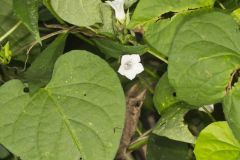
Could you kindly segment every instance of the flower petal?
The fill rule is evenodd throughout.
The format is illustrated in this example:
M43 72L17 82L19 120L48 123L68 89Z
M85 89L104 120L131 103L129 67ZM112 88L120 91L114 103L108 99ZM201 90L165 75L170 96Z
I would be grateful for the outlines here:
M138 74L144 71L144 67L143 66L141 63L136 63L135 65L134 63L133 69L136 74Z
M121 65L118 70L118 74L119 73L124 76L131 80L135 78L137 74L136 73L134 69L126 70L123 65Z
M126 71L124 77L125 75L128 79L133 80L136 76L137 74L132 70L128 70L127 73Z
M115 5L114 1L104 1L108 4L115 10Z
M139 63L141 60L139 55L137 54L132 54L131 57L133 63Z
M131 55L123 55L121 58L121 64L124 64L130 61L131 61Z
M126 17L124 9L124 2L126 1L122 0L115 0L113 1L106 1L106 3L110 5L115 11L115 15L118 21L121 21L119 22L124 23Z
M126 72L126 68L125 70L124 65L121 65L118 70L118 74L119 73L124 76Z
M131 61L133 63L139 63L141 60L139 55L137 54L134 54L130 55L123 55L121 59L121 64L127 63L127 62Z

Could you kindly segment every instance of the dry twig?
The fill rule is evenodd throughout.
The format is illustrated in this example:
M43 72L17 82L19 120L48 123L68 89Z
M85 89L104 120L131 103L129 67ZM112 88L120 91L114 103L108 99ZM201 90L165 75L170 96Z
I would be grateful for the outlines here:
M120 144L115 160L125 160L126 158L126 154L128 146L131 142L131 139L134 134L136 130L137 125L139 120L141 109L142 106L145 98L146 90L140 91L140 90L137 84L136 84L132 86L128 92L126 98L126 108L125 123L121 140Z

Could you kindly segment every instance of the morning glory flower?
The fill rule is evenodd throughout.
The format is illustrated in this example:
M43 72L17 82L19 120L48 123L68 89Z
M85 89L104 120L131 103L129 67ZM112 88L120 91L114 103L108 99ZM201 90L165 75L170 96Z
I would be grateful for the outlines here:
M124 9L124 1L126 0L115 0L113 1L106 1L106 3L110 5L115 11L115 15L118 21L122 23L124 23L126 17Z
M139 55L137 54L134 54L130 55L123 55L121 60L121 64L118 70L118 71L121 75L125 76L129 79L131 80L135 78L137 74L138 74L144 71L144 67L143 66L140 62L141 60Z

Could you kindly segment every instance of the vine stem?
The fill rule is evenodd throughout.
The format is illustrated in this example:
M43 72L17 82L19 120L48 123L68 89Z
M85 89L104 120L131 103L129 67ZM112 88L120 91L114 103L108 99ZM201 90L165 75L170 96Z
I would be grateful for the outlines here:
M140 148L146 144L147 144L149 137L150 133L152 133L153 129L151 129L147 131L140 136L128 146L128 152L131 152Z
M11 34L23 23L20 21L18 22L8 31L2 36L0 38L0 42L1 42Z
M226 9L224 5L219 1L217 1L217 2L222 9Z
M38 41L35 41L30 44L31 45L28 49L26 54L26 58L23 69L20 71L23 72L26 70L27 64L29 58L29 54L33 47L38 44ZM67 29L63 30L60 30L49 34L40 38L41 40L42 41L52 37L63 33L67 33L69 30L70 29L65 30Z
M213 116L205 106L201 107L203 108L205 112L206 112L213 122L216 122L216 120Z
M168 64L168 60L167 60L163 57L153 51L149 49L148 52L152 55L161 60L167 64Z

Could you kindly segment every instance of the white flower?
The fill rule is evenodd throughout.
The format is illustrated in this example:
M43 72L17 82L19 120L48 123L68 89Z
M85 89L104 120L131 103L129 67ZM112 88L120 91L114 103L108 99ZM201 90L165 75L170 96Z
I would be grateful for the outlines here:
M199 108L199 111L203 111L203 112L206 112L206 110L211 113L214 111L214 105L212 104L211 105L205 105L204 108L202 107ZM205 110L205 109L207 109Z
M122 23L124 23L126 17L124 9L124 1L126 0L115 0L113 1L106 1L106 3L108 3L115 11L115 15L118 21Z
M131 80L135 78L137 74L142 73L140 72L144 71L144 67L143 66L140 62L141 60L139 55L137 54L133 54L131 55L123 55L121 60L121 64L118 70L118 71L121 75L125 76L129 79Z

